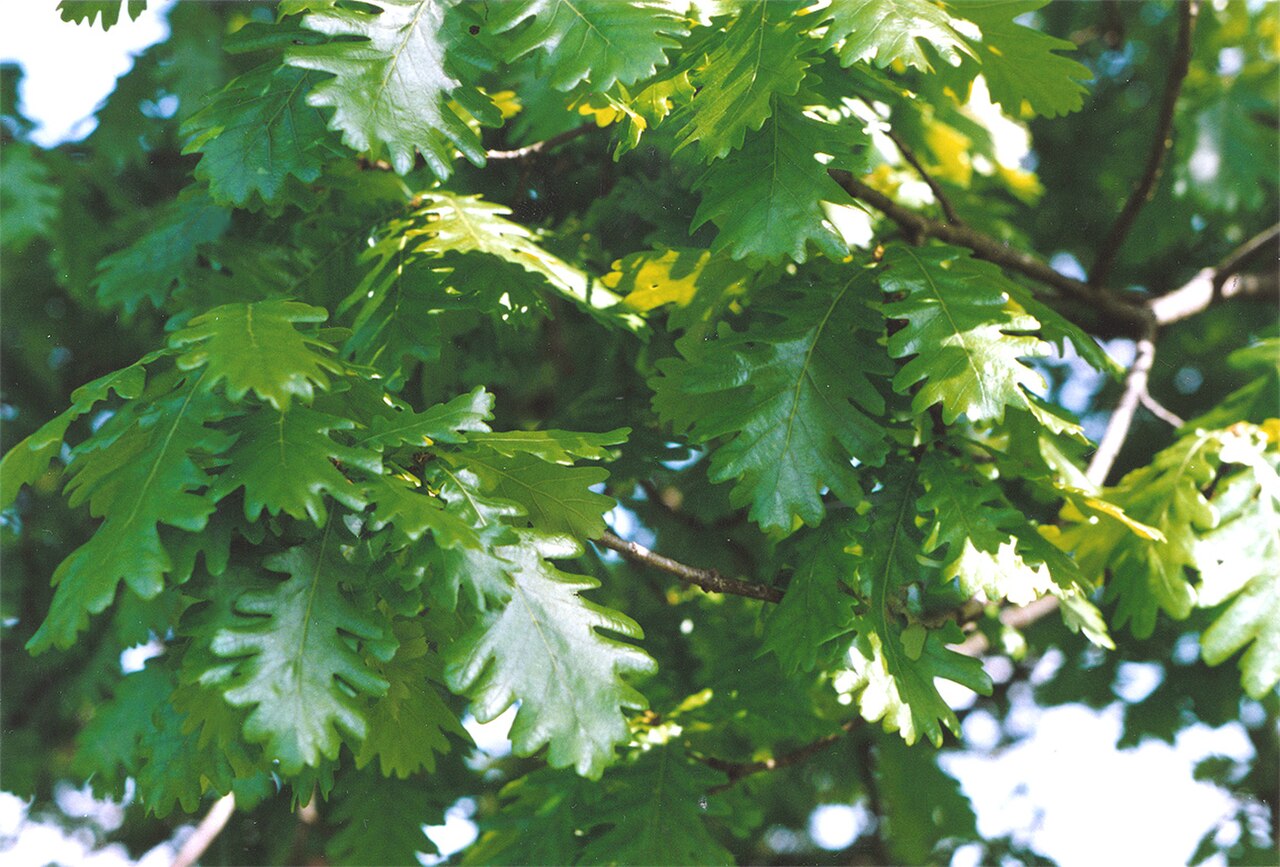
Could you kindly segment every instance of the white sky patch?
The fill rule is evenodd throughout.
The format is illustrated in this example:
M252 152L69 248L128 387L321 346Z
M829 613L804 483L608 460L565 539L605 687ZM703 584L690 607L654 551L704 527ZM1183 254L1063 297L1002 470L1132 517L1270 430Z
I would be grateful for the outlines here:
M1098 713L1081 705L1067 705L1037 712L1033 737L990 756L956 752L940 757L941 766L958 778L975 805L980 833L989 838L1012 834L1065 867L1090 867L1097 864L1185 864L1204 833L1235 809L1233 799L1218 787L1192 779L1194 763L1207 755L1220 754L1247 760L1253 755L1243 731L1235 723L1215 730L1199 724L1179 734L1175 746L1151 739L1128 751L1114 748L1122 729L1122 707L1118 702Z
M5 3L0 18L0 62L17 62L25 69L19 90L21 113L38 122L31 139L45 148L87 136L97 125L92 115L114 88L116 79L131 69L134 57L168 36L167 10L174 0L153 0L135 22L123 10L118 23L104 33L99 24L92 26L62 21L55 0L25 0Z
M817 846L828 851L839 851L849 847L870 824L870 818L865 807L861 805L837 804L824 804L819 806L810 814L808 828L809 835Z
M480 750L492 757L501 757L510 754L511 748L509 733L518 708L513 706L488 723L479 723L468 713L463 720L463 725L473 739Z

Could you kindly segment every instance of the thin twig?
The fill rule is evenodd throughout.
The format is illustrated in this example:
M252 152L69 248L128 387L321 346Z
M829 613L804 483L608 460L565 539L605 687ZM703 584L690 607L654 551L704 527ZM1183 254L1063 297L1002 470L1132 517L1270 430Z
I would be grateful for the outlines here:
M1086 477L1094 484L1100 486L1105 482L1127 437L1142 394L1146 390L1149 376L1155 357L1154 330L1137 341L1134 361L1130 367L1121 397L1108 422L1106 429L1086 471Z
M1110 319L1126 334L1145 334L1151 325L1152 313L1141 304L1130 302L1060 273L1033 255L1009 246L968 226L948 224L923 217L861 182L844 170L830 170L829 174L852 196L865 202L883 213L913 236L927 236L969 248L980 258L990 261L1058 290L1065 296L1089 306Z
M1165 158L1172 145L1172 131L1176 102L1187 74L1192 53L1192 35L1200 7L1200 0L1188 0L1176 4L1179 11L1179 29L1154 135L1143 173L1105 239L1090 274L1090 286L1099 287L1105 283L1117 255L1141 210L1151 198L1162 174Z
M789 753L763 760L751 762L733 762L711 757L699 757L700 761L712 768L726 774L728 781L711 789L708 794L714 794L728 789L744 778L755 774L795 765L803 762L841 740L859 724L860 719L855 717L848 720L842 724L839 731L822 737Z
M1059 599L1054 596L1043 596L1026 605L1006 608L1000 612L999 619L1002 625L1014 629L1023 630L1059 608ZM979 657L989 649L990 643L985 633L974 631L963 642L950 648L961 654L972 657Z
M224 828L235 808L235 798L233 793L229 793L216 801L194 832L183 844L172 863L172 867L192 867L204 853Z
M893 129L888 129L887 135L898 149L906 162L915 170L929 187L942 210L948 223L958 225L962 223L954 209L948 197L938 183L923 166L910 148Z
M1225 257L1216 267L1215 283L1220 284L1239 271L1253 256L1270 247L1272 254L1277 253L1277 245L1280 241L1280 222L1259 233L1242 244Z
M1140 404L1153 415L1175 428L1180 428L1186 423L1183 419L1165 407L1152 396L1148 389L1144 389L1139 395Z
M1237 298L1252 298L1276 302L1280 297L1280 271L1273 270L1260 274L1231 274L1218 285L1216 271L1208 268L1198 273L1192 280L1170 293L1152 299L1146 303L1157 325L1165 326L1200 313L1216 301Z
M486 159L492 161L525 159L556 147L597 130L599 127L593 124L584 124L541 141L522 147L510 150L486 150Z
M714 569L706 569L689 566L652 551L638 543L625 541L608 530L596 541L601 545L617 552L627 559L667 572L688 583L699 587L709 592L737 595L773 603L780 602L784 593L780 590L767 585L726 577Z

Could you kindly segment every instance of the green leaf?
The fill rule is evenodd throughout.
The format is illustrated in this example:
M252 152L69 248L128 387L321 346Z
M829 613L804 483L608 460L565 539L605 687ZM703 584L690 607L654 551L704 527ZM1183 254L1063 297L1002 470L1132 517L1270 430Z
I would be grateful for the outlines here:
M623 444L631 432L629 428L619 428L605 433L587 433L551 429L527 431L485 432L468 437L468 441L474 443L505 457L511 458L524 454L532 455L544 461L559 464L571 464L576 459L599 460L611 460L615 455L606 447Z
M435 405L420 413L404 411L394 416L374 416L369 434L356 440L358 445L380 451L404 445L420 447L429 446L437 442L458 444L473 439L466 435L475 432L487 433L491 429L485 422L492 419L494 398L479 385L469 393L461 395L445 403Z
M460 196L440 190L420 195L423 206L412 214L415 222L405 222L403 234L414 254L437 257L450 253L482 253L513 264L542 277L554 288L589 311L615 305L620 299L588 274L547 251L537 243L535 234L527 228L504 218L512 212L507 207L485 201L479 196Z
M501 811L482 820L480 840L463 852L463 864L472 865L573 864L580 855L584 827L583 806L595 803L596 785L570 773L543 767L505 784L500 793L503 802Z
M343 445L333 439L331 432L353 429L355 422L302 406L295 406L287 412L280 413L265 407L231 421L225 430L236 435L236 441L227 454L229 464L215 483L215 495L218 500L243 486L245 518L256 521L265 509L271 515L285 513L300 520L309 519L320 527L327 521L326 494L357 512L368 504L363 486L348 479L335 463L352 466L373 475L381 473L381 461L376 453L366 449Z
M70 424L109 397L112 391L126 400L138 397L142 392L146 381L145 364L155 358L153 354L132 365L105 375L75 390L72 394L72 406L44 424L35 432L11 448L0 462L0 508L7 508L14 503L22 486L31 485L47 472L53 459L61 449Z
M502 548L499 553L515 564L512 596L503 610L490 612L446 651L446 680L451 688L471 698L474 717L488 723L518 700L519 706L510 734L515 754L527 756L548 745L547 762L553 767L573 766L580 775L597 780L613 758L615 745L630 738L622 711L644 709L646 700L625 678L654 671L653 660L638 648L597 632L602 628L627 638L642 638L641 628L626 616L583 599L579 594L599 585L593 578L561 572L546 561L578 556L582 549L570 539L520 530L518 544Z
M373 502L375 507L369 521L370 530L377 532L389 525L395 525L397 543L401 548L416 543L430 530L435 546L447 549L456 547L481 548L482 543L473 526L446 508L444 501L420 489L413 483L396 476L378 475L364 487L363 495Z
M603 0L516 0L488 7L487 27L497 34L515 33L501 40L505 60L511 62L540 49L544 54L544 72L553 88L568 91L586 80L596 92L609 90L616 81L627 85L648 76L667 63L666 50L680 46L679 38L688 33L681 20L666 4L645 1L620 3Z
M1017 18L1043 7L1049 0L954 0L950 4L955 12L979 26L981 38L971 38L972 49L953 75L970 82L979 71L986 81L992 99L1014 117L1024 116L1024 103L1033 113L1047 117L1065 115L1080 109L1087 89L1078 82L1092 80L1093 74L1086 66L1054 52L1076 50L1074 42L1051 36L1017 22Z
M323 544L319 554L300 547L268 558L263 565L270 570L288 573L292 577L273 584L264 579L261 588L244 593L234 604L241 621L234 627L220 629L211 640L212 653L236 664L219 685L229 705L252 709L244 727L245 739L264 744L268 757L278 761L282 772L289 775L320 764L321 758L336 759L341 745L340 730L358 743L368 731L366 712L358 695L381 696L387 693L389 682L372 670L351 643L389 638L386 622L359 609L341 589L335 561L325 559Z
M317 180L326 160L338 153L330 142L322 113L305 103L305 97L317 76L291 67L266 64L236 78L211 98L207 106L186 120L181 131L190 138L182 153L201 153L201 158L195 169L196 177L208 182L210 196L215 202L243 207L259 200L271 205L281 197L290 176L305 184Z
M946 549L941 561L944 579L956 578L962 590L970 596L980 593L989 601L1005 600L1015 605L1025 605L1044 595L1068 592L1082 579L1069 557L1054 557L1055 571L1043 562L1033 563L1024 558L1023 541L1039 538L1038 533L1022 513L1009 504L998 486L956 461L933 452L921 464L921 477L929 490L917 502L921 513L933 513L931 530L924 550ZM1043 555L1053 557L1053 548L1046 545L1036 549ZM1026 551L1029 559L1036 559L1033 553Z
M338 778L333 795L334 808L326 817L337 829L325 844L325 855L334 863L347 865L414 864L420 851L433 854L437 851L435 844L424 833L424 825L444 825L450 788L440 786L436 778L386 779L369 769L361 772L347 771Z
M932 64L922 48L926 44L951 65L956 65L972 53L962 35L955 27L955 19L938 5L927 0L835 0L821 12L815 24L826 24L824 48L834 48L844 67L860 61L871 61L881 69L897 61L925 72L932 71Z
M157 309L163 309L175 285L179 284L195 263L201 247L222 237L230 225L230 211L211 201L206 192L193 187L151 217L150 227L128 246L100 260L94 282L98 301L104 306L121 308L127 316L132 316L146 299Z
M692 759L682 747L670 743L643 751L632 762L612 768L604 781L604 793L584 815L584 825L604 831L593 835L579 856L581 863L632 865L693 865L734 864L733 856L708 832L705 822L707 792L725 780L723 775Z
M4 177L4 185L0 192L0 237L6 249L20 251L32 240L48 236L57 216L61 189L54 182L53 173L39 157L35 148L24 142L7 140L0 154L0 170Z
M690 77L698 92L677 115L682 124L677 133L677 150L697 142L702 159L709 162L742 147L746 133L760 128L773 112L775 95L792 96L796 94L809 64L802 56L806 42L794 25L792 4L775 2L747 5Z
M523 514L523 509L515 503L484 496L480 481L470 470L452 470L441 464L437 481L447 514L460 523L472 528L480 544L476 546L465 544L449 547L442 543L429 549L424 556L431 573L431 597L448 611L456 610L460 591L475 610L484 611L494 604L500 606L506 603L512 592L512 572L516 565L501 555L500 547L517 541L513 528L505 521Z
M774 96L768 120L759 130L747 136L742 147L709 166L695 185L703 197L691 225L694 230L710 221L720 229L711 252L728 252L735 260L750 256L772 261L786 256L804 263L810 241L829 258L840 259L848 254L848 245L824 212L823 202L846 202L849 196L828 174L828 165L818 160L816 154L829 154L841 160L862 147L863 136L856 128L818 121Z
M1221 513L1221 522L1197 541L1194 556L1203 581L1198 589L1198 605L1209 608L1229 599L1229 604L1201 637L1201 655L1208 665L1218 665L1241 649L1246 649L1239 662L1244 691L1260 701L1280 682L1280 476L1277 472L1280 462L1273 445L1266 455L1254 450L1261 442L1244 443L1242 437L1223 450L1223 459L1247 464L1247 470L1234 473L1219 484L1212 503Z
M1196 545L1199 532L1216 526L1219 515L1200 490L1211 481L1223 441L1223 432L1199 432L1182 439L1156 455L1151 465L1127 473L1118 486L1104 490L1103 499L1118 508L1128 517L1154 529L1155 537L1139 535L1127 524L1102 511L1087 517L1075 508L1064 509L1063 517L1069 519L1056 543L1065 550L1073 551L1083 573L1100 582L1109 575L1105 600L1118 602L1112 621L1118 627L1130 622L1133 634L1141 639L1152 635L1160 609L1179 621L1188 617L1197 598L1185 569L1197 567Z
M448 459L472 471L481 479L485 490L502 499L519 504L526 511L531 526L546 533L566 533L580 539L598 539L605 530L603 515L617 504L612 497L594 492L591 488L604 482L609 476L608 471L598 467L575 467L549 463L531 454L522 454L509 458L493 452L471 451L460 457Z
M129 18L136 21L147 8L147 0L59 0L58 9L61 14L61 20L78 24L87 22L90 26L94 25L100 14L102 30L105 32L118 23L122 7L127 9Z
M897 731L909 745L922 734L937 747L942 743L942 725L959 737L959 721L934 684L937 678L950 680L984 695L990 693L992 685L979 660L958 654L947 647L964 639L958 626L949 620L943 628L924 630L920 623L904 628L894 611L901 606L899 595L908 586L925 576L918 560L923 542L916 527L917 468L897 465L884 476L882 489L872 498L870 531L865 535L859 571L860 584L870 603L868 612L856 623L857 637L850 652L859 709L868 722L881 720L885 731ZM913 652L908 653L908 632L915 632Z
M911 357L894 378L894 389L904 394L922 382L911 403L918 414L941 402L943 420L950 425L963 413L972 422L1003 420L1007 405L1031 411L1035 408L1026 390L1045 387L1043 377L1018 359L1049 354L1048 344L1025 333L1038 329L1040 322L1012 304L997 267L971 258L968 250L941 245L922 248L894 245L886 251L880 282L884 291L901 298L884 303L885 317L907 320L907 324L888 339L889 354L896 359Z
M388 683L386 694L377 700L367 714L368 733L355 754L356 768L363 768L376 759L383 777L407 778L421 771L432 773L436 768L436 755L450 752L450 734L469 744L471 738L439 694L438 686L443 684L443 665L437 653L430 647L422 623L417 620L402 620L392 624L398 646L392 661L372 666Z
M170 347L183 350L177 361L180 370L206 369L205 387L211 389L224 381L228 399L240 403L250 391L282 412L288 410L294 396L310 404L316 387L327 391L330 386L329 374L343 374L346 367L330 356L333 350L327 343L299 332L293 323L320 323L328 317L323 309L291 301L277 299L246 304L224 305L195 318L169 338Z
M885 820L884 839L888 850L898 863L911 864L938 863L934 854L939 843L948 839L973 839L977 834L975 813L957 781L937 766L938 753L911 748L896 740L881 738L876 745L875 779L878 793L882 800Z
M486 125L496 125L502 118L490 100L472 83L461 79L458 60L467 50L462 44L470 37L455 24L446 3L435 0L370 0L377 13L337 6L307 15L303 23L309 29L337 39L322 45L297 47L286 55L287 62L298 67L330 73L335 77L317 85L306 99L309 105L335 108L330 127L342 133L345 144L358 151L369 151L375 158L386 152L397 173L406 174L414 167L415 154L420 152L435 175L443 180L451 175L455 149L478 166L486 159L477 133L467 125L471 117Z
M839 641L853 632L855 600L850 589L855 583L857 559L852 553L866 527L866 520L851 509L830 518L816 531L798 536L794 556L794 570L781 602L767 615L762 642L763 649L776 655L783 671L790 675L800 671L810 671L835 661L847 647L850 639Z
M797 519L816 526L826 513L819 493L828 488L850 505L862 498L852 460L878 465L887 453L886 433L879 418L886 406L872 379L888 372L888 363L874 341L878 326L868 304L869 286L864 274L857 271L832 287L819 287L765 312L767 318L740 332L723 330L716 342L686 338L676 344L684 358L663 360L657 364L654 405L660 416L701 444L726 436L728 440L716 450L709 472L712 481L736 481L730 500L736 506L751 504L750 517L765 528L791 532Z
M68 648L88 622L88 615L101 612L112 602L121 579L142 599L155 598L164 588L164 577L174 565L161 541L158 525L163 523L190 532L203 531L217 499L204 491L213 481L202 466L211 457L223 453L231 440L204 424L221 409L200 391L198 381L158 399L108 445L95 448L92 440L73 455L67 490L72 507L88 501L91 516L106 518L91 538L63 561L54 574L55 593L48 616L26 646L35 654L53 646Z

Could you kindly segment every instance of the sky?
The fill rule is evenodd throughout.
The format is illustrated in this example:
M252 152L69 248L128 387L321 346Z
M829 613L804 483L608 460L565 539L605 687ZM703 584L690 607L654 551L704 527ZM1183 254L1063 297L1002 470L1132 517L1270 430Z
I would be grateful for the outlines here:
M1122 724L1120 697L1133 697L1134 681L1117 685L1117 702L1097 712L1077 704L1041 709L1028 696L1015 704L1014 723L1025 737L1013 746L994 748L993 719L970 714L965 733L968 749L948 752L941 764L958 779L977 809L980 831L989 836L1013 834L1066 867L1100 864L1184 864L1204 832L1235 809L1225 792L1191 777L1195 762L1208 755L1226 755L1241 761L1251 761L1252 749L1239 723L1215 729L1197 725L1179 734L1175 745L1149 740L1125 752L1115 748ZM85 137L94 127L93 113L132 64L132 57L169 34L164 14L173 0L154 0L138 21L122 20L109 31L60 21L55 0L6 0L0 13L0 62L18 61L25 69L20 95L23 114L38 123L32 138L44 147ZM121 846L97 842L119 824L119 808L68 785L56 798L63 815L83 821L82 832L67 833L62 823L49 817L28 816L27 805L15 796L0 792L0 860L11 867L51 863L119 867L134 863L148 867L169 863L188 829L133 862ZM833 850L844 849L867 824L859 805L833 804L818 808L810 819L809 832L815 842ZM477 833L469 817L475 806L464 799L451 810L446 823L427 832L446 854L467 845ZM485 726L467 723L481 749L496 756L510 749L506 736L512 712ZM956 853L955 867L977 864L981 852L967 847ZM1155 689L1149 673L1135 675L1138 688ZM1078 383L1078 389L1093 390L1097 384ZM140 666L140 653L125 661Z

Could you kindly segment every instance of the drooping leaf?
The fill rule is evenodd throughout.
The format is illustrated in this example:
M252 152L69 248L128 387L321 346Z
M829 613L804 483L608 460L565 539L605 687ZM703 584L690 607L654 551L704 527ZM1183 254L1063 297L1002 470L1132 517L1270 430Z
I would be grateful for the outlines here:
M895 859L904 864L922 864L935 862L935 847L945 839L971 839L976 833L976 817L972 806L956 780L939 768L936 753L911 748L898 741L884 737L876 745L875 780L884 805L886 844Z
M523 453L510 458L489 451L472 451L457 459L458 465L473 471L481 480L485 489L496 497L519 504L525 510L530 524L540 531L553 534L566 533L580 539L597 539L605 530L603 515L617 504L612 497L592 491L593 487L604 482L610 475L604 468L567 466L547 462L531 454Z
M250 742L261 743L285 774L296 774L305 766L318 766L322 758L336 759L342 742L339 731L359 743L368 733L367 715L358 696L385 696L389 682L371 669L350 642L387 638L390 630L380 617L361 611L344 593L334 561L319 553L298 547L265 560L266 569L290 574L286 581L263 581L260 589L243 593L234 604L241 621L234 627L220 629L212 638L210 649L217 656L236 663L218 685L230 705L251 709L243 733Z
M142 599L152 599L164 589L164 577L174 566L158 535L160 523L191 532L203 531L217 499L206 492L213 481L201 464L226 450L230 438L204 425L221 409L194 382L158 399L107 446L83 449L73 457L67 489L71 506L88 502L90 514L105 519L90 539L64 560L52 577L57 587L48 617L27 644L32 652L69 647L90 616L103 610L112 602L121 579Z
M294 396L310 404L317 386L326 391L330 386L329 374L341 374L346 368L331 356L332 347L320 340L299 332L293 323L320 323L328 317L323 309L291 301L277 299L252 303L224 305L193 319L182 329L170 337L170 347L183 350L176 363L183 370L206 369L205 387L210 389L223 382L229 400L240 403L250 391L282 412L287 411Z
M803 58L805 41L794 24L794 6L786 1L747 5L690 78L698 92L677 115L682 124L677 134L677 150L697 142L702 159L709 162L742 147L745 134L760 128L774 111L774 95L793 96L798 90L809 63Z
M596 91L608 91L616 81L626 85L650 75L667 62L666 51L679 46L679 38L686 34L683 23L670 7L653 1L618 3L607 0L518 0L489 7L486 25L496 34L513 34L503 38L503 54L509 62L540 50L543 54L544 70L552 87L567 91L586 80Z
M864 540L859 569L860 588L870 602L867 613L854 625L858 635L848 655L856 678L857 703L863 717L870 722L881 721L885 731L897 731L909 745L922 735L939 747L943 739L942 726L959 736L959 721L934 684L937 678L950 680L982 694L989 694L992 685L979 660L961 655L946 647L962 640L960 628L951 620L939 629L928 629L917 622L904 627L894 611L899 606L898 597L908 585L921 580L924 569L918 559L923 541L916 526L917 468L894 466L884 478L881 490L872 497L871 526Z
M190 139L182 152L202 154L194 175L208 182L210 197L217 203L243 207L259 200L270 205L279 199L290 176L305 184L317 180L326 160L338 152L328 139L324 115L304 100L318 76L292 67L265 64L237 78L212 97L207 106L186 120L182 130Z
M520 704L510 734L515 753L527 756L548 745L547 762L553 767L574 767L579 774L596 780L613 759L614 746L629 737L622 711L643 709L647 702L627 679L654 670L651 658L637 647L598 632L601 628L628 638L642 638L641 628L625 615L587 601L579 593L599 585L593 578L561 572L546 560L577 556L582 549L570 539L520 530L518 544L499 549L514 565L511 599L502 610L489 612L447 651L446 679L451 688L470 697L475 718L483 723L492 720L518 700Z
M0 461L0 508L7 508L14 503L21 486L32 484L47 471L53 459L62 447L68 429L72 422L89 412L99 403L109 398L112 391L123 399L133 399L141 394L146 381L145 364L155 359L156 353L129 366L105 375L76 389L72 394L72 405L9 450Z
M894 378L894 388L902 394L919 384L911 405L917 413L941 402L943 419L948 425L964 414L972 421L1003 420L1006 406L1034 410L1026 389L1044 388L1043 378L1019 359L1045 355L1050 350L1046 343L1025 333L1039 329L1039 322L1029 314L1012 307L996 266L972 259L967 250L946 246L915 248L897 244L886 251L880 282L885 292L902 297L884 304L885 316L907 320L907 325L889 337L889 355L899 359L911 357Z
M473 432L486 433L491 429L485 422L492 419L494 397L480 385L469 393L461 395L445 403L435 405L419 413L407 411L395 416L375 416L370 433L356 439L360 446L381 451L403 445L419 447L432 445L437 442L461 444L471 438L466 435Z
M1156 455L1151 464L1128 473L1115 488L1104 490L1102 498L1123 510L1124 514L1153 528L1156 536L1136 534L1130 526L1101 510L1087 517L1072 504L1062 514L1069 521L1056 541L1065 550L1072 551L1083 573L1100 581L1109 574L1105 599L1117 602L1113 622L1117 627L1129 623L1134 636L1145 637L1152 633L1160 609L1176 619L1185 619L1195 605L1196 594L1186 570L1197 565L1195 546L1199 534L1217 525L1217 512L1201 491L1210 482L1223 442L1222 432L1201 432L1185 437Z
M438 785L434 778L413 777L408 779L385 778L371 768L361 771L346 771L336 782L333 795L335 805L329 817L338 828L325 844L325 854L333 863L353 866L377 864L413 864L418 852L437 853L436 845L423 832L424 825L443 825L449 803L444 796L449 790Z
M660 361L653 405L661 416L702 444L725 436L729 439L715 451L709 474L713 481L736 481L731 497L735 507L751 503L751 517L767 529L791 530L796 519L816 526L825 514L819 492L827 488L852 505L861 497L853 460L877 465L886 455L885 430L878 420L885 403L873 380L889 371L882 352L874 345L875 318L867 303L869 290L865 276L857 272L832 287L815 287L786 306L769 311L774 321L755 322L744 332L723 331L717 341L708 342L687 338L677 344L684 358Z
M620 428L600 434L549 429L545 430L486 432L467 437L469 441L505 457L512 458L522 454L532 455L544 461L559 464L571 464L576 459L599 460L610 460L614 454L606 447L619 445L625 442L630 432L630 428Z
M963 36L957 31L953 17L941 6L928 0L832 0L829 6L821 11L817 22L826 25L825 47L834 47L843 66L849 66L859 61L872 61L881 69L898 61L925 72L933 70L930 58L922 49L926 44L950 65L957 65L965 55L973 55Z
M344 445L333 439L332 432L353 429L353 421L298 405L282 413L264 407L231 421L226 429L237 437L227 456L229 463L214 485L218 499L244 487L244 517L253 522L265 511L272 516L282 512L300 520L308 519L321 527L327 519L326 495L357 511L368 505L363 486L348 478L335 462L377 475L383 469L378 455L371 450Z
M1017 19L1044 6L1048 0L954 0L950 5L954 12L978 25L982 36L970 39L972 49L953 73L956 77L971 80L980 71L986 81L993 101L1002 105L1011 116L1023 115L1025 104L1036 114L1052 118L1080 110L1086 90L1080 82L1092 79L1093 73L1079 62L1054 52L1075 50L1075 44L1019 23Z
M450 752L449 734L468 743L470 738L438 692L443 680L443 666L439 656L429 645L422 623L417 620L401 620L392 625L399 646L392 661L374 665L374 670L389 683L385 694L375 702L367 714L368 733L355 754L356 767L361 769L376 759L383 777L395 776L404 779L421 771L429 773L435 771L437 754Z
M24 142L6 142L0 154L0 168L6 181L0 193L0 239L8 250L21 250L33 239L47 236L56 217L61 190L54 182L51 169L42 161L34 147Z
M1280 477L1277 473L1279 462L1272 442L1269 451L1263 438L1238 437L1223 451L1222 459L1245 464L1245 471L1236 472L1219 485L1213 501L1221 516L1220 524L1196 540L1195 557L1202 581L1197 593L1199 606L1210 607L1229 599L1227 607L1201 637L1201 654L1208 665L1218 665L1243 648L1239 664L1244 692L1261 701L1280 681Z
M448 5L438 0L372 0L377 13L335 6L306 15L304 25L329 37L352 37L293 49L286 56L289 63L300 68L330 73L334 76L313 88L307 99L309 105L334 108L331 127L342 133L344 142L357 151L369 151L376 157L386 153L395 170L402 175L412 170L416 153L420 153L436 176L444 180L451 175L455 149L476 165L483 165L485 157L477 133L468 126L469 117L491 126L501 122L500 112L474 84L461 77L472 70L458 68L468 36L448 13Z
M773 260L788 256L798 262L806 261L808 243L835 260L847 255L848 245L826 215L821 203L847 201L847 193L828 175L828 168L848 164L849 156L862 148L862 134L854 127L823 122L806 115L792 102L773 96L769 119L756 131L747 135L742 147L710 165L695 184L703 197L692 222L695 229L710 221L720 230L711 252L726 252L736 259L748 257ZM834 165L818 161L817 153L837 157Z
M615 767L604 780L605 794L583 820L584 825L604 831L593 836L580 855L583 863L613 863L621 865L706 865L735 863L732 855L708 832L705 822L707 792L723 781L723 775L694 760L678 744L668 743L648 749L629 762Z
M195 263L201 247L222 237L230 226L230 213L226 208L216 205L203 190L195 188L180 196L154 217L150 227L128 246L102 259L99 263L94 283L98 300L104 306L121 308L127 316L132 316L146 299L156 309L163 309L171 292Z
M813 534L796 543L794 570L782 600L767 617L762 642L763 649L776 655L784 672L809 671L833 661L846 649L850 639L840 642L853 631L855 599L852 595L857 561L852 552L867 523L851 509L830 518Z

